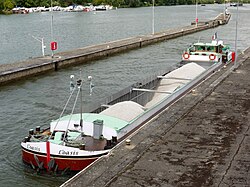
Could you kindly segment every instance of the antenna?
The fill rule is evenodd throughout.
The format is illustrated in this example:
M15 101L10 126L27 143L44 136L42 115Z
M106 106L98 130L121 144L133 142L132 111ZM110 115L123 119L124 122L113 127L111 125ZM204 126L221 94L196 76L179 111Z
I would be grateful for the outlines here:
M199 36L198 43L200 42L201 36Z

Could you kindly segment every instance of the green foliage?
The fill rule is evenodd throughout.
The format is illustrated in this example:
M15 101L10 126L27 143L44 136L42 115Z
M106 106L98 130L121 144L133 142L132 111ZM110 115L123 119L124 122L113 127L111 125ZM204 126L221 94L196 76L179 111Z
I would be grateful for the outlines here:
M0 11L4 9L4 5L3 7L4 0L0 0Z
M95 5L99 5L103 3L103 0L94 0L92 1L93 5L97 6Z
M73 4L86 5L89 3L91 3L94 5L107 4L111 5L115 7L134 7L147 6L151 6L153 0L52 0L52 5L55 6L60 6L65 7ZM43 6L47 7L51 6L51 0L0 0L0 13L4 11L10 11L13 7L17 6L18 7L28 7L26 8L33 7ZM195 4L197 0L155 0L155 5L158 6L185 5L186 4L188 5ZM214 0L198 0L199 5L200 4L209 4L214 3ZM217 3L224 3L224 0L216 0ZM243 3L249 3L250 1L250 0L244 0Z
M6 0L5 2L4 0L3 7L4 5L4 10L10 10L14 8L14 3L10 0Z
M7 11L13 9L15 5L15 4L16 3L11 0L0 0L0 12L3 11Z

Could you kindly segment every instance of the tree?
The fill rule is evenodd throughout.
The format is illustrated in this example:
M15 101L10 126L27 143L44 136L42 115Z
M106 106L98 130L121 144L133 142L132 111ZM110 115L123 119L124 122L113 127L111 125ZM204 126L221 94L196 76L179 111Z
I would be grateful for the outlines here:
M10 0L5 0L3 4L3 10L8 11L8 10L12 10L14 7L14 3Z
M25 3L25 0L15 0L16 3L15 3L17 7L23 7Z
M93 5L99 5L104 3L104 1L102 0L94 0L92 1Z
M4 5L2 4L4 4L4 0L0 0L0 11L4 9Z

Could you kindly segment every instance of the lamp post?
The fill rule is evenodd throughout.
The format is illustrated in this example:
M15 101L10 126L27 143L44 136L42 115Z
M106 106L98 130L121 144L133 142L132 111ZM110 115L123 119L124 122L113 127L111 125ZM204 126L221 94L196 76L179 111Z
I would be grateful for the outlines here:
M198 7L197 0L196 1L196 17L195 21L196 23L196 27L198 27L198 20L197 7Z
M224 21L226 18L226 11L227 13L226 8L227 10L226 5L226 0L224 0Z
M238 12L239 0L238 0L237 4L237 8L236 21L236 27L235 42L235 58L234 67L236 67L237 63L237 55L238 57L237 48L237 43L238 35L237 37L238 33L237 34L238 30L237 32L238 28Z
M51 40L52 42L54 37L53 34L53 11L52 4L52 0L51 1ZM51 50L51 54L52 52L51 57L53 58L54 57L54 53L52 49Z
M152 32L153 36L155 31L154 30L154 1L156 0L152 0Z

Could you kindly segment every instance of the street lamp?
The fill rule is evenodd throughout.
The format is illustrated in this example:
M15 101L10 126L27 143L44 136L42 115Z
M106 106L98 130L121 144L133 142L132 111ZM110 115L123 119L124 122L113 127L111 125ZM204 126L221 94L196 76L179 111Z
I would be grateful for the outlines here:
M226 0L224 0L224 21L226 19L226 15L227 11L225 10L227 10L226 5Z
M51 1L51 40L52 42L54 37L53 34L53 11L52 4L52 0ZM54 56L53 49L51 49L52 54L51 55L52 59Z
M155 31L154 30L154 4L155 0L152 0L152 32L153 36Z

